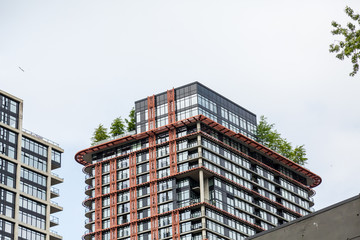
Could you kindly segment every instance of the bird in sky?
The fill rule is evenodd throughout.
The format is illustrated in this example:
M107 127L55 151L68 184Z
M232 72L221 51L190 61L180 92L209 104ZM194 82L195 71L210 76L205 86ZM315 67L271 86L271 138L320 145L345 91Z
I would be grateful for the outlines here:
M25 72L24 69L23 69L19 66L18 66L21 71Z

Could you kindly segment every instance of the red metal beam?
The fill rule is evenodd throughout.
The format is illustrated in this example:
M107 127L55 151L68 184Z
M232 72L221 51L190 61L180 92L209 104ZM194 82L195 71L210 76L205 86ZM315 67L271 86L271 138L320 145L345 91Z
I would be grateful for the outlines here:
M180 220L179 211L177 208L176 210L172 212L172 239L175 240L180 240Z
M147 98L148 110L148 129L151 130L156 128L155 123L156 123L155 118L156 111L155 104L155 96L153 95L154 96L150 96Z

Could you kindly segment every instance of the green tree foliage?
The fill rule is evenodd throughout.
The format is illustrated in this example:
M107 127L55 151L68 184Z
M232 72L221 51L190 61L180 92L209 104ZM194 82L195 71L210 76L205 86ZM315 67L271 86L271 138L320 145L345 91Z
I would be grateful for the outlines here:
M125 120L127 124L127 131L131 131L135 130L136 126L135 115L135 110L133 107L129 114L129 119L130 120L126 119Z
M92 145L96 145L96 143L106 139L110 137L108 136L107 132L107 129L102 126L104 125L100 124L99 125L94 131L92 139L91 137L92 143Z
M115 118L112 123L110 127L110 133L112 137L113 137L123 134L125 130L125 126L124 122L121 117L117 117L119 118Z
M336 57L341 60L344 60L344 57L350 58L353 65L353 71L348 75L355 76L359 69L359 65L360 53L359 54L360 46L360 30L356 30L356 25L360 25L360 15L354 13L353 9L347 6L345 9L346 14L356 23L348 22L346 27L342 27L341 25L334 21L331 23L334 28L331 32L334 35L342 35L345 39L342 41L338 41L338 44L331 44L329 51L332 53L336 53Z
M125 131L125 126L127 131L132 131L136 129L135 110L136 109L132 108L129 114L129 120L125 119L127 126L125 124L122 118L120 117L114 119L110 127L110 135L113 137L123 134ZM102 126L104 125L100 124L99 125L95 130L91 139L92 143L90 144L94 145L98 142L106 139L110 137L107 132L107 129Z
M260 116L260 121L258 125L256 130L256 134L258 142L280 154L285 157L301 165L305 165L307 160L306 155L306 151L303 145L293 148L290 142L289 142L284 138L282 138L280 134L274 128L275 124L269 124L264 116Z

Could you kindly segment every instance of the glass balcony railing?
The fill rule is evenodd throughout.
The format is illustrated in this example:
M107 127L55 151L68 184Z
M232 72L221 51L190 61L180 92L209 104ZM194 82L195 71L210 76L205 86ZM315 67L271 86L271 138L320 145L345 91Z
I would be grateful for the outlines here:
M54 224L58 225L59 223L59 218L52 215L50 215L50 222L52 222Z
M59 189L55 188L56 187L51 187L51 190L50 190L52 194L59 195Z

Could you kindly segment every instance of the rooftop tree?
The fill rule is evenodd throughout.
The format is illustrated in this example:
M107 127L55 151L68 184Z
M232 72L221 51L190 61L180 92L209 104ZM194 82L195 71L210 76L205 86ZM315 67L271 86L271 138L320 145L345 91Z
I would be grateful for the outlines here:
M113 137L123 134L125 131L125 126L124 122L121 117L117 117L119 118L115 118L112 123L110 129L111 130L110 133L112 137Z
M291 143L284 138L282 138L280 133L278 133L276 129L274 129L275 124L270 124L264 116L260 116L260 121L257 127L256 131L256 135L258 142L269 148L300 165L304 165L307 163L306 152L304 145L293 147Z
M125 118L126 126L122 118L120 117L114 119L110 127L110 132L109 134L113 137L120 135L124 133L125 133L125 127L127 132L132 131L136 129L135 113L135 109L133 108L132 108L129 114L129 120ZM95 145L96 143L106 139L110 137L107 132L107 129L101 124L99 124L99 125L95 130L91 139L92 142L91 145Z
M127 124L127 131L132 131L136 129L135 113L135 109L133 107L129 114L129 119L130 120L126 119L125 120Z
M93 137L91 139L92 142L91 145L96 145L96 143L97 143L110 137L109 136L107 133L107 129L101 124L99 124L99 126L94 130Z

